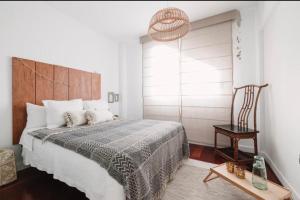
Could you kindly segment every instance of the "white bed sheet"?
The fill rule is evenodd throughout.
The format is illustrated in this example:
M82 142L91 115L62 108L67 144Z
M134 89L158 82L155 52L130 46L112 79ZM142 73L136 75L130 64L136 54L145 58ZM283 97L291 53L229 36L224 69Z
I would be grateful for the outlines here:
M42 143L42 141L27 134L29 132L34 130L28 130L24 129L20 142L23 146L22 156L26 165L30 165L42 171L45 171L50 174L53 174L53 177L85 193L90 200L125 200L123 186L110 176L105 169L95 162L79 154L49 142Z

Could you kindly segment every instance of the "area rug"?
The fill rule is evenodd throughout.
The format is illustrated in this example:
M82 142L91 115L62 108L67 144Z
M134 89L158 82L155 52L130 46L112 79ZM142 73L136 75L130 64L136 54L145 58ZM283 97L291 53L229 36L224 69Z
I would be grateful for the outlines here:
M220 178L212 180L205 184L202 180L207 176L209 168L215 166L212 164L203 162L189 159L178 171L175 177L168 185L164 196L162 200L254 200L256 199L247 194L242 191L236 187L221 179Z

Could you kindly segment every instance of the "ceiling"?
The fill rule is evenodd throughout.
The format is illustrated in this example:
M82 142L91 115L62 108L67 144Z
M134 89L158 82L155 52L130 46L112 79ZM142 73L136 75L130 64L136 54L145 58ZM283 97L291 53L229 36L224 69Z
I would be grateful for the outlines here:
M57 1L55 2L47 2L52 6L67 15L79 21L95 31L117 40L122 41L130 39L135 39L147 33L148 23L155 12L165 7L176 7L185 11L190 18L190 21L194 21L200 19L227 11L255 5L256 1L98 1L78 1L80 2L72 1Z

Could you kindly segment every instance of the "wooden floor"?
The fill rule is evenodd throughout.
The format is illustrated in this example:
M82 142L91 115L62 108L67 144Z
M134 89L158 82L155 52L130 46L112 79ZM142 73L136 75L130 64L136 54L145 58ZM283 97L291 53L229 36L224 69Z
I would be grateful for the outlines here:
M8 185L0 187L0 200L87 200L85 194L72 187L70 187L63 183L59 181L52 178L52 176L44 172L41 172L33 168L29 168L18 173L18 180ZM196 145L190 145L190 158L212 163L219 164L224 162L224 159L216 155L214 155L214 151L212 147L207 147ZM268 179L279 184L280 182L268 166Z
M212 147L201 146L192 144L190 144L190 158L202 161L218 164L224 163L225 161L223 158L217 155L214 155L214 148ZM279 180L275 174L271 169L267 163L267 174L268 180L272 181L280 185L282 185ZM252 165L248 166L248 170L252 170Z

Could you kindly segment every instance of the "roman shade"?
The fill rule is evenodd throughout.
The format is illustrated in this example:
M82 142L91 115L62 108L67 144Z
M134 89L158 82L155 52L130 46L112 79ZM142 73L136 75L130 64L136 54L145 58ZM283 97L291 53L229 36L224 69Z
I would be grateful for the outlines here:
M143 42L143 89L144 111L144 118L177 121L182 122L186 130L189 142L212 145L213 139L213 129L212 125L219 124L228 124L230 121L230 114L233 84L233 59L234 45L233 38L235 35L233 32L233 22L239 22L239 16L235 11L230 14L226 13L221 18L221 15L211 17L206 20L202 20L192 23L192 31L180 40L169 42L156 42L147 40ZM221 140L221 145L226 142Z
M231 106L233 77L232 76L232 35L231 31L232 21L210 26L193 31L181 40L181 83L182 90L181 94L182 98L182 121L187 132L188 137L190 141L199 143L210 144L213 140L213 129L212 125L230 123L230 110Z
M179 67L179 46L178 41L159 43L154 41L143 44L143 91L144 113L144 118L176 121L180 121L180 100Z

